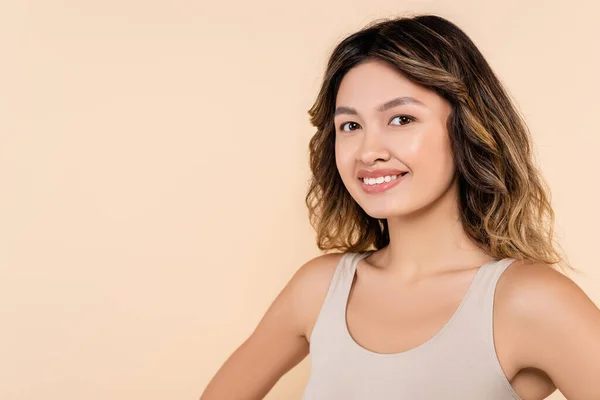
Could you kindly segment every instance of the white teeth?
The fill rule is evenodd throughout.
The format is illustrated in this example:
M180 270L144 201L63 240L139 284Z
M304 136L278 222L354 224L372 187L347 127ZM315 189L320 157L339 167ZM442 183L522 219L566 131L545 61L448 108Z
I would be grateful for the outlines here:
M398 178L401 175L395 175L393 176L385 176L374 178L363 178L362 180L365 184L369 185L373 185L380 184L384 182L389 182Z

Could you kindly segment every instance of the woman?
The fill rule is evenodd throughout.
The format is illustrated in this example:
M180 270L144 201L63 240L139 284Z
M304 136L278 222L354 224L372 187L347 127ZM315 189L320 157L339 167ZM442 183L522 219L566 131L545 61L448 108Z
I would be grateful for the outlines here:
M311 185L306 199L321 250L339 250L316 258L302 266L272 304L251 336L230 356L206 388L201 400L262 399L277 380L311 352L311 375L302 399L544 399L558 388L568 399L600 400L600 311L574 282L553 268L553 264L571 270L553 243L554 215L543 179L534 165L528 130L485 59L465 33L447 19L426 15L377 21L342 41L333 51L318 98L309 112L317 132L310 142Z

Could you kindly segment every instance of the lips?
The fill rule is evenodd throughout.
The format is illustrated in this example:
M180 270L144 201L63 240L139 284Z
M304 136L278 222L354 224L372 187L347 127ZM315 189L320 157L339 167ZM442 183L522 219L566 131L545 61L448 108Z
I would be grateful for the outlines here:
M404 172L399 174L398 178L393 178L389 181L382 180L384 182L373 184L368 184L364 182L364 179L360 178L359 179L361 187L365 193L370 194L380 194L389 190L397 186L402 184L407 178L408 172Z
M379 177L388 176L403 175L408 172L396 169L385 169L367 170L363 169L358 172L357 176L359 179L366 178L375 178Z

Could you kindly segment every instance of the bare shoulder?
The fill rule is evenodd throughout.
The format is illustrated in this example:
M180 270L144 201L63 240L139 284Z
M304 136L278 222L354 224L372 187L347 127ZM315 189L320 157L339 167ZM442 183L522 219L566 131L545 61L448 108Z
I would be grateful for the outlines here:
M331 253L318 256L311 259L299 267L293 278L300 284L305 284L307 280L311 281L315 279L319 280L331 280L336 267L344 254L345 253Z
M515 260L501 276L496 288L494 311L497 315L494 319L501 321L501 331L510 332L512 351L519 368L536 368L545 372L567 398L600 398L600 382L596 379L600 372L600 309L574 281L549 265L531 261Z
M580 287L571 279L547 264L523 260L515 260L501 276L496 289L496 302L498 307L509 310L513 315L529 319L534 318L540 320L547 318L555 318L558 313L577 313L594 311L593 303Z
M315 257L308 261L299 268L291 279L289 284L294 293L294 299L296 299L296 313L302 322L302 329L305 337L308 341L314 325L326 296L336 268L344 253L332 253Z

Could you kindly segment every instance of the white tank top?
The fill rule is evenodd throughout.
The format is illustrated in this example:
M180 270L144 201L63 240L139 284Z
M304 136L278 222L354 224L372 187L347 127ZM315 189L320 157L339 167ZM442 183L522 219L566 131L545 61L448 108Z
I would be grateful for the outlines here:
M451 399L506 400L520 399L503 372L496 354L493 339L493 304L495 288L500 276L515 259L509 258L494 260L480 267L455 313L436 335L421 345L401 353L387 354L376 353L362 347L351 337L346 324L346 306L358 262L373 252L367 251L360 253L345 253L336 267L330 286L311 335L310 348L311 375L301 400L386 400L390 399L415 400L447 400Z

